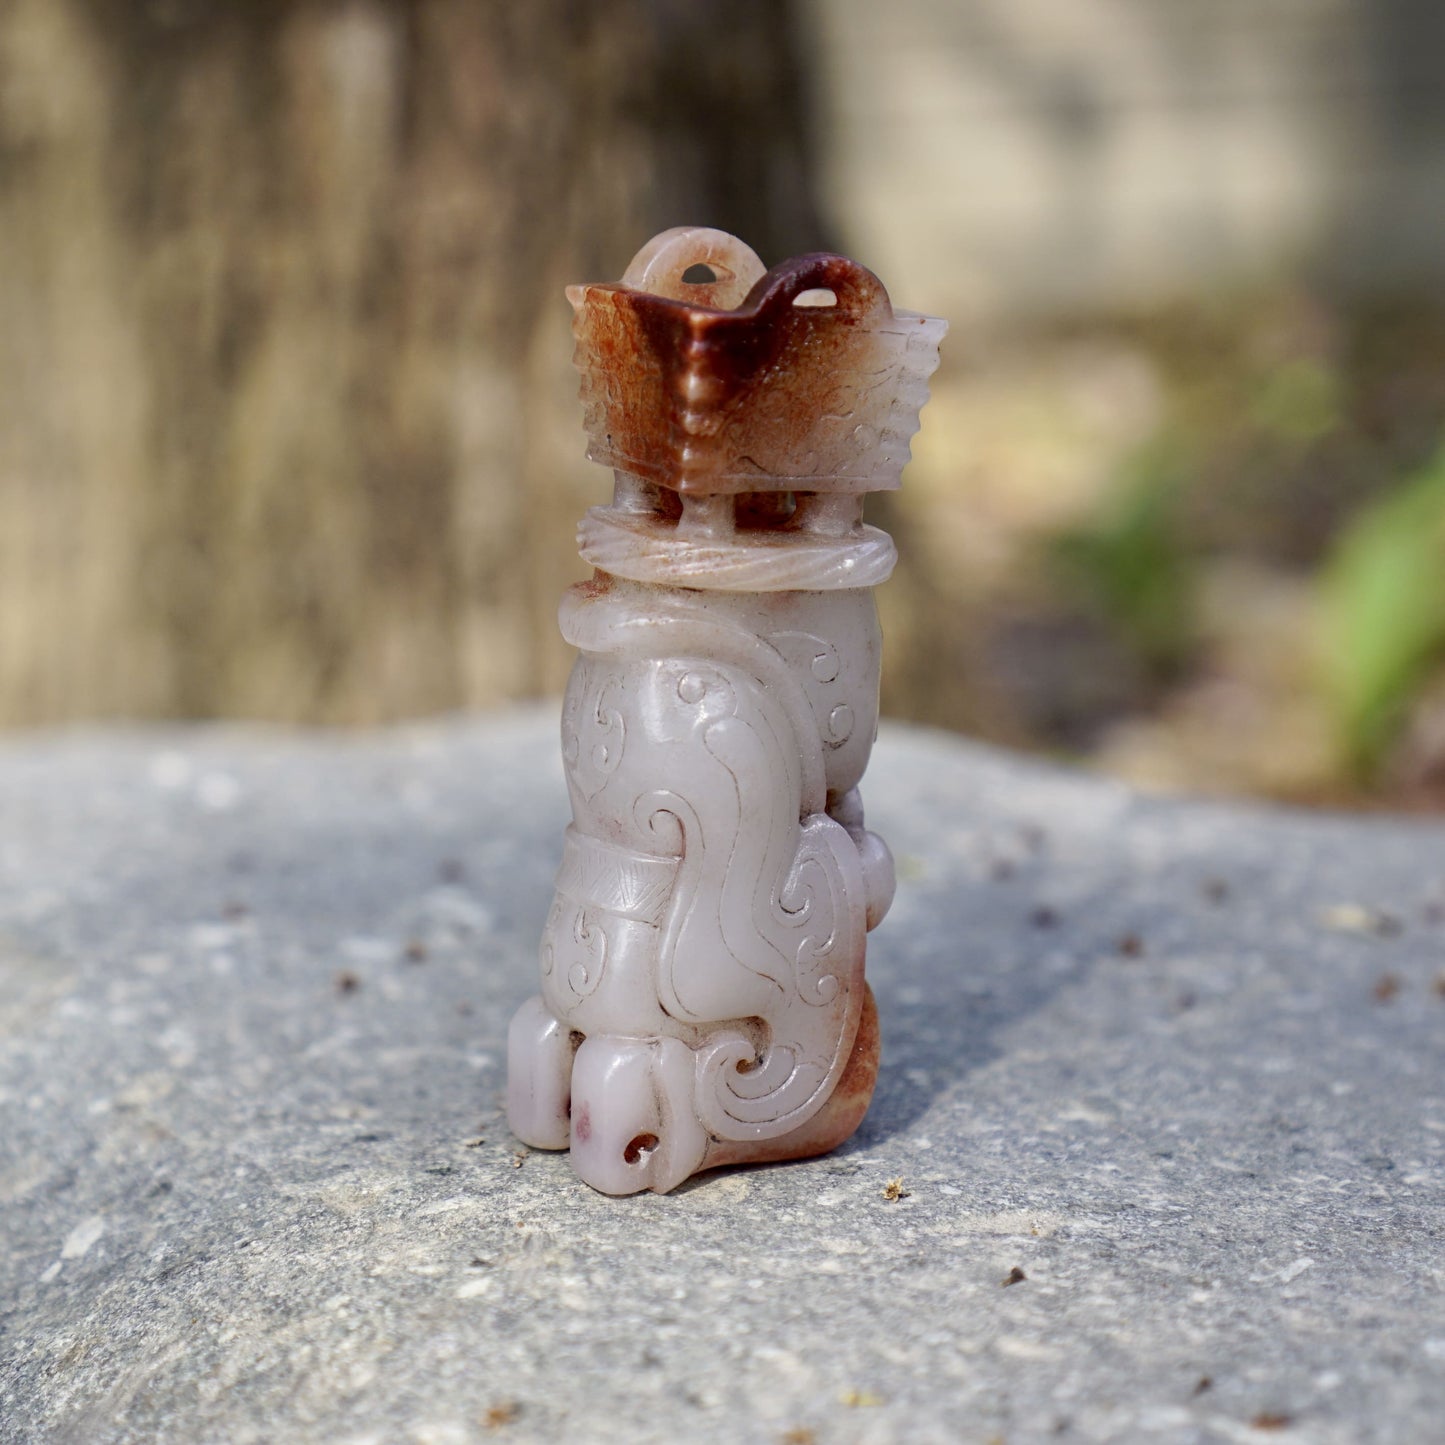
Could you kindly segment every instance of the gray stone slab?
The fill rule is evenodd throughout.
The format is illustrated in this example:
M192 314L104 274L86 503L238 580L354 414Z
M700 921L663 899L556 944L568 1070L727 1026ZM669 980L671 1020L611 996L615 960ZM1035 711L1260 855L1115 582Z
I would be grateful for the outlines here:
M885 728L864 793L900 860L900 898L870 949L886 1049L875 1107L857 1138L829 1159L707 1176L669 1197L602 1198L575 1181L564 1157L521 1152L500 1115L505 1021L528 992L564 816L552 715L531 712L361 736L233 730L101 731L9 741L0 754L0 1440L102 1442L818 1441L1432 1441L1445 1429L1445 826L1142 800L1119 787L1016 761L937 734Z

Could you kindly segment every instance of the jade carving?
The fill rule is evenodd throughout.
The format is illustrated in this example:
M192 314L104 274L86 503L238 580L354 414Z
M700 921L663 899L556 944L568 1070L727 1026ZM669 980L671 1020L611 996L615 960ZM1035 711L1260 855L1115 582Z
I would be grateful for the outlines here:
M864 975L866 933L884 918L895 881L888 847L865 827L859 788L876 730L881 640L871 590L895 565L892 540L861 520L864 494L897 488L946 325L940 319L894 310L879 280L838 255L806 255L766 271L749 247L721 231L684 227L658 236L636 256L619 283L569 287L589 457L614 470L614 499L582 519L578 550L596 571L563 597L560 628L580 653L562 705L562 746L572 812L541 947L540 990L514 1017L509 1036L508 1109L512 1131L534 1148L567 1149L581 1179L607 1194L670 1190L695 1173L720 1165L801 1157L831 1150L855 1131L871 1099L878 1063L877 1017Z

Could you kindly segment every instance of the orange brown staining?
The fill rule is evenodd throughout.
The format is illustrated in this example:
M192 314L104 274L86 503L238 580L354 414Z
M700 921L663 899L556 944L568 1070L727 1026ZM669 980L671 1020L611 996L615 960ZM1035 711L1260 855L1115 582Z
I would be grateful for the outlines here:
M798 1129L763 1146L715 1143L709 1151L702 1167L708 1169L738 1162L775 1162L812 1157L830 1152L851 1137L863 1120L876 1087L880 1052L880 1039L877 1009L871 987L865 984L864 1004L850 1057L830 1099L816 1115Z
M614 580L611 575L600 570L594 570L593 576L589 579L573 584L572 591L580 597L590 599L602 597L612 590Z
M764 274L737 309L726 310L620 284L570 287L590 458L681 493L860 492L897 488L917 408L896 406L901 393L920 402L906 382L916 375L919 386L936 363L936 335L920 335L936 322L894 313L882 284L865 268L843 257L820 253L787 261Z

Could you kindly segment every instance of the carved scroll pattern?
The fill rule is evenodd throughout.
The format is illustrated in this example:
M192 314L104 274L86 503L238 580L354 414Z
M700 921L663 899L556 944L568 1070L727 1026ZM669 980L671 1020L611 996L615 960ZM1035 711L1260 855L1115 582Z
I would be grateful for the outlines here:
M815 714L823 720L821 742L829 749L841 747L852 735L856 719L855 710L848 701L830 695L839 679L841 662L836 645L817 634L798 630L786 630L770 633L769 640L793 666L795 675L805 679L804 688L816 696L813 705ZM826 699L820 707L817 698Z
M562 751L569 778L586 799L594 798L621 763L626 741L626 722L622 708L618 681L604 679L600 687L594 685L594 669L581 657L568 688L562 715Z
M654 966L659 1003L670 1016L707 1037L698 1054L698 1115L709 1132L722 1139L760 1139L783 1134L803 1123L827 1099L848 1055L861 1008L864 925L862 875L856 847L844 828L823 813L822 741L793 666L776 648L729 622L703 614L650 621L646 629L631 633L619 608L602 598L591 603L585 676L577 680L576 714L585 730L593 719L613 730L604 699L630 699L615 731L633 738L626 763L600 781L577 775L590 764L582 742L569 758L568 773L585 803L576 825L614 837L625 831L624 846L676 859L676 880L657 935ZM827 640L797 633L815 684L838 675ZM729 1023L751 1017L764 1019L768 1042L759 1058L756 1033ZM548 935L567 937L558 918Z
M579 1002L595 991L601 981L610 951L609 937L602 915L595 909L574 902L559 892L555 898L545 926L541 951L541 974L545 980L557 974L560 955L566 989Z

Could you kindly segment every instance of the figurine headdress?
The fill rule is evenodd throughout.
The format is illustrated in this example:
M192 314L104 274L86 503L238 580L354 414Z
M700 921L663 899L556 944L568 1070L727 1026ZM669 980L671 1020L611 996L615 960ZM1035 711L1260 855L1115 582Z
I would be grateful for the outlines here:
M619 283L569 286L589 458L614 469L618 485L613 507L590 512L578 537L583 557L605 570L640 580L750 589L873 585L891 571L894 549L884 534L860 525L863 493L897 489L947 324L939 319L893 309L882 283L867 269L840 256L815 252L766 270L750 248L725 232L681 227L654 238L635 257ZM831 538L831 561L817 546Z

